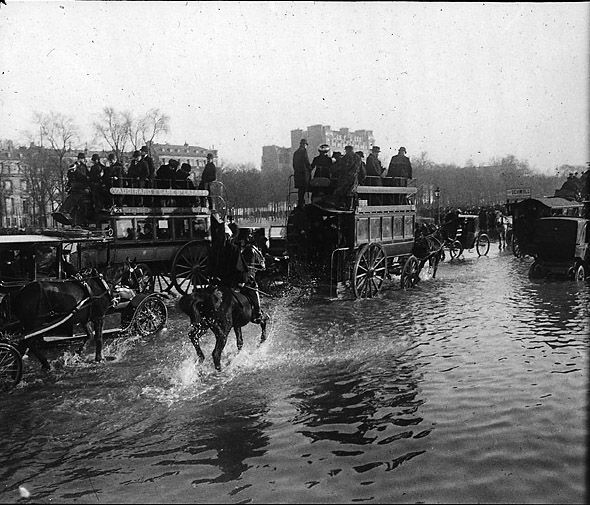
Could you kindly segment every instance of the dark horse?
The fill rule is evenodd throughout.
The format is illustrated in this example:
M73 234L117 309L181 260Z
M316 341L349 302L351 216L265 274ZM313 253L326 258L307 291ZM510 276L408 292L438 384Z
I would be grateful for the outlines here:
M201 362L206 359L199 345L200 339L208 329L212 330L216 339L216 344L212 354L215 368L221 371L221 355L226 343L230 330L234 328L238 350L243 347L242 327L252 322L252 303L249 298L243 294L225 286L210 286L204 289L196 290L191 294L182 296L177 304L180 310L189 316L191 325L189 332L189 337ZM259 323L262 329L261 343L267 339L267 325L269 318L267 314L262 313Z
M85 329L86 341L92 337L91 322L94 330L95 358L97 362L102 361L102 335L105 312L112 306L112 296L111 291L103 276L94 269L90 269L65 280L32 281L11 296L12 313L20 325L20 330L24 337L18 345L19 351L23 354L28 351L40 361L43 368L47 370L51 367L41 351L40 345L43 334L58 326L72 336L75 323L79 323Z
M262 327L261 342L267 338L266 330L269 316L262 312L258 321L253 321L253 298L257 295L255 283L250 286L246 285L242 288L245 294L219 282L219 285L210 285L204 289L196 289L189 295L182 296L178 303L180 310L189 316L191 324L189 336L200 360L204 361L204 356L198 341L208 328L212 330L216 338L216 344L212 354L215 367L218 371L222 368L220 361L222 352L226 344L228 335L233 327L236 336L238 351L243 347L242 327L252 322ZM213 214L211 230L213 247L212 251L218 251L226 245L225 222L218 216ZM225 256L222 260L221 270L226 269L232 270L233 266L229 257ZM256 267L256 255L252 255L252 267ZM211 251L211 260L217 255ZM213 270L211 274L216 275ZM219 255L217 259L219 264Z

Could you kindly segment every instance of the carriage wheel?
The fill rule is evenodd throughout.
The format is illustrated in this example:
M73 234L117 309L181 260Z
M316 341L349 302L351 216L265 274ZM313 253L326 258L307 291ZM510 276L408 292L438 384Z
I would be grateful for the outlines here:
M158 296L154 295L146 298L141 302L135 311L134 318L134 326L137 332L142 336L149 336L163 329L167 321L167 308L163 301Z
M192 287L200 285L205 285L209 283L207 271L208 255L210 246L208 242L204 241L191 241L180 248L175 255L172 266L172 276L173 284L177 291L182 294L188 294Z
M412 255L406 261L402 270L401 278L400 282L402 289L408 289L414 287L418 283L419 279L420 265L418 259Z
M153 290L157 292L164 293L169 291L173 288L173 283L171 277L167 274L161 273L159 272L154 274L153 279Z
M438 267L439 262L443 260L440 258L442 258L444 254L444 253L441 249L441 251L434 254L429 257L428 262L429 260L429 264L428 271L429 273L433 279L435 278Z
M459 257L463 252L463 246L459 240L454 240L456 241L453 241L449 248L449 251L451 259L454 259Z
M154 276L151 269L148 265L144 263L139 263L136 268L136 276L138 287L137 292L139 293L152 292L154 289Z
M476 242L476 249L479 256L486 255L488 254L490 246L490 240L487 234L483 233L477 237Z
M527 255L523 251L520 243L516 236L513 236L512 245L512 250L514 255L518 258L523 258Z
M574 275L574 280L578 282L582 282L585 281L586 277L586 270L583 264L580 264L576 267Z
M18 350L13 346L4 342L0 342L0 391L4 392L13 389L20 381L22 377L23 367L22 357Z
M353 291L355 298L369 298L379 293L383 285L387 272L387 256L383 248L380 244L372 244L363 246L359 251L354 265L353 276Z
M545 277L545 269L539 264L535 261L531 265L529 269L528 275L530 279L541 279Z

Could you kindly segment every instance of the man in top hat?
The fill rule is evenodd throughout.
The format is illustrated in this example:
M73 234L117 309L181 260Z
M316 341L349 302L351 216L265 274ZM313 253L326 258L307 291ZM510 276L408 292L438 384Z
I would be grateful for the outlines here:
M367 174L366 171L366 164L364 160L364 152L362 151L357 151L355 154L360 158L361 162L361 166L359 172L358 180L359 184L363 185Z
M294 185L297 190L298 188L298 207L302 208L305 202L305 193L310 182L311 170L308 154L306 148L308 144L306 139L301 139L299 148L293 153Z
M105 168L104 175L104 184L108 196L107 203L111 205L115 203L115 200L119 205L121 202L121 196L119 195L115 198L110 193L110 188L115 187L122 187L122 182L124 175L124 168L121 162L117 158L116 153L109 153L107 157L108 164Z
M396 186L407 186L408 180L412 178L412 168L410 160L406 155L406 147L400 147L397 155L394 155L391 160L388 168L387 177L395 177L393 185Z
M145 188L147 179L149 174L149 169L146 161L142 157L140 151L137 150L133 152L132 159L128 169L128 177L130 186L134 188ZM144 199L142 195L138 198L131 198L132 202L136 205L143 206Z
M144 145L141 147L140 152L141 156L141 160L144 161L147 167L148 173L147 182L148 180L148 186L150 186L155 176L155 167L153 159L149 154L148 147Z
M207 162L204 168L198 187L199 190L207 190L209 193L207 200L210 209L213 209L213 200L210 195L211 183L216 180L216 167L213 161L213 154L208 152L207 157ZM204 207L206 203L205 198L201 196L200 200L201 206Z
M372 186L382 186L383 182L382 178L384 170L379 159L380 147L374 145L371 149L371 151L366 160L366 175L365 184ZM371 205L383 205L383 195L369 195L368 199Z
M69 167L67 174L67 183L66 190L68 194L59 210L53 214L54 219L62 224L83 224L86 220L86 201L90 195L89 182L89 172L86 163L85 153L78 153L76 162Z
M91 156L92 165L89 172L89 181L93 205L95 213L103 209L106 198L105 172L106 167L101 163L99 154L96 153Z

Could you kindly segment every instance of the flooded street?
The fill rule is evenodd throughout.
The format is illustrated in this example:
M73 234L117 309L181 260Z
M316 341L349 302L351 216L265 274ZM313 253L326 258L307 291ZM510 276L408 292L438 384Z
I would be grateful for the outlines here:
M116 359L97 366L65 354L52 363L56 370L46 377L34 361L26 358L24 380L14 392L1 396L0 449L0 503L20 501L19 486L25 486L35 502L95 503L100 502L153 503L157 502L242 503L281 502L549 502L582 503L585 499L590 284L570 281L533 283L526 275L531 260L520 260L492 245L489 258L466 252L464 260L440 264L436 279L424 279L414 290L387 289L376 299L327 302L291 297L268 301L273 320L269 340L258 347L259 327L246 327L244 349L238 354L232 333L222 357L223 372L215 372L210 357L215 340L210 332L201 343L207 359L199 366L186 334L188 320L171 306L168 331L157 337L113 341L105 351Z

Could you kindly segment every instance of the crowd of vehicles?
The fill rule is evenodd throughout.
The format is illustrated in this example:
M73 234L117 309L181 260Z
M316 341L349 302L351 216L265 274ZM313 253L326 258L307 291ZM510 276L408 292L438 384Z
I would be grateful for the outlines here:
M231 221L231 214L221 192L215 198L214 209L200 206L201 198L211 196L206 190L142 188L111 188L112 195L137 198L112 207L108 215L100 215L91 228L51 229L41 234L0 236L0 389L6 390L15 386L22 376L22 344L39 335L46 346L69 345L85 337L67 329L72 314L57 314L32 331L23 331L14 317L10 296L30 283L45 280L62 281L85 269L96 269L108 282L113 303L105 315L109 321L104 334L120 335L130 331L145 335L155 334L166 325L167 311L164 299L173 289L182 295L210 285L208 258L210 253L212 220L217 224ZM417 190L414 186L372 185L368 177L365 185L358 186L354 203L349 209L327 207L317 200L293 209L285 226L271 226L268 238L264 228L240 228L240 236L254 242L266 259L266 267L259 277L261 293L278 293L277 288L289 284L325 287L329 297L371 298L381 292L387 282L397 279L402 290L415 287L426 264L433 278L447 250L452 260L474 248L479 256L488 255L491 239L479 226L478 215L458 214L456 221L441 227L425 226L418 220L413 196ZM587 205L558 198L530 198L507 207L513 223L512 249L516 256L532 255L531 278L562 275L581 281L590 275L590 261Z

